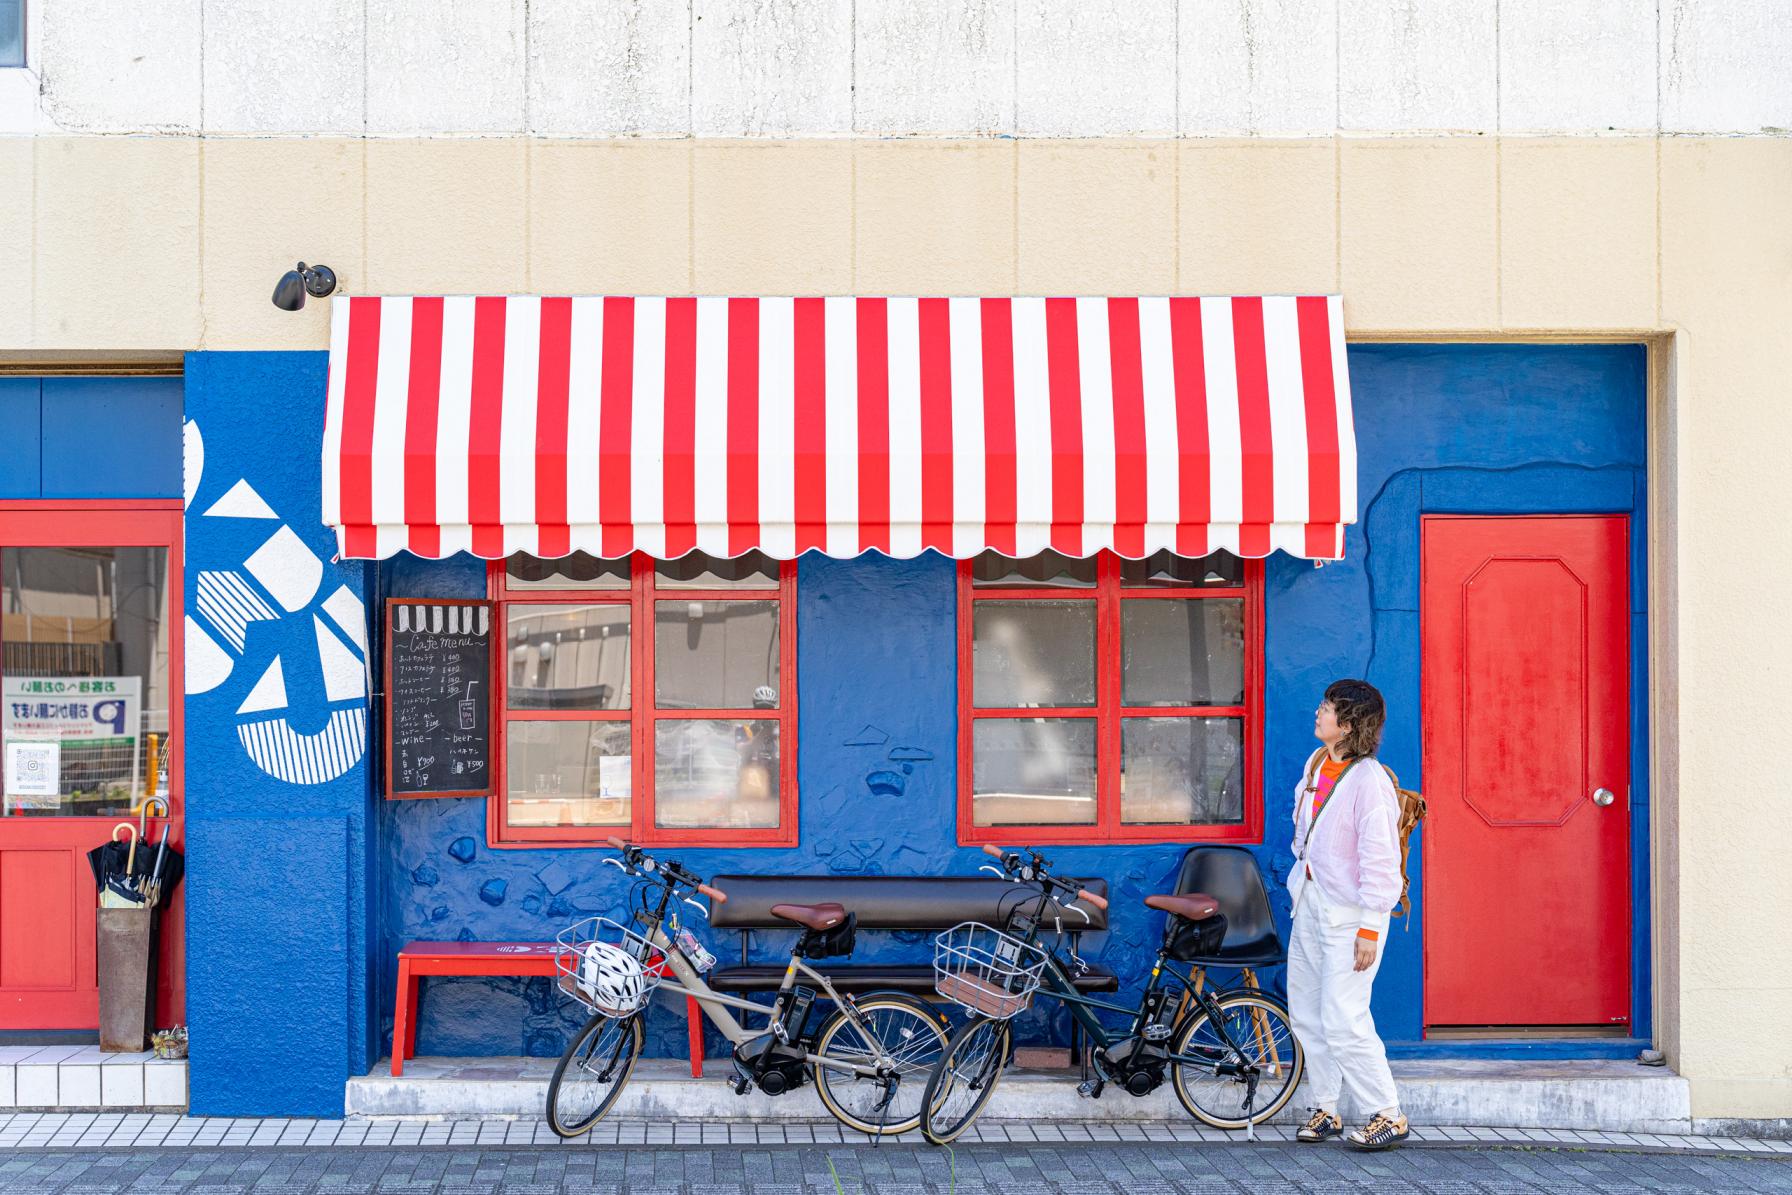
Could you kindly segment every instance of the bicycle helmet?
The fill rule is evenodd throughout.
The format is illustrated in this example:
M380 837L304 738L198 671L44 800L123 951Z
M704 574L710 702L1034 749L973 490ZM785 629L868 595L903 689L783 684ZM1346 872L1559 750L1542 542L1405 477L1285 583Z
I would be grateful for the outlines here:
M579 987L603 1012L613 1015L626 1015L635 1011L643 1004L646 994L646 979L641 963L622 948L602 942L590 942L584 950L579 973Z
M753 694L753 703L756 708L775 708L777 701L776 691L770 685L763 685L756 688Z

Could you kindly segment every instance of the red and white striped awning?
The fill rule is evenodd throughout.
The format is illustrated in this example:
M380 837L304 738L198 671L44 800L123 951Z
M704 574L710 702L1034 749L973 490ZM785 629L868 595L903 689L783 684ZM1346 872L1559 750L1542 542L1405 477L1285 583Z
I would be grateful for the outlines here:
M1235 552L1337 559L1356 512L1354 441L1339 297L1129 298L692 298L351 297L334 300L323 468L323 513L346 557L505 555L743 553L911 556L930 548L961 559L988 549L1023 557L1049 548L1068 555Z

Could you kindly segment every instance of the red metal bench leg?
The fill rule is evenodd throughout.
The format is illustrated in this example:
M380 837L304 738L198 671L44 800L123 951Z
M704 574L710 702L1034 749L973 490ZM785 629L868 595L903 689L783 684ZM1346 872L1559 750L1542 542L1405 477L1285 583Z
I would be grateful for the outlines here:
M406 1059L415 1057L417 1052L416 1044L420 1019L420 990L422 974L412 973L410 980L409 1004L411 1012L406 1040Z
M694 997L687 996L687 1011L690 1067L692 1076L699 1079L703 1076L704 1056L704 1044L701 1008Z
M411 976L409 961L401 957L398 963L398 973L391 1057L391 1074L395 1077L402 1076L404 1059L411 1042L411 1026L414 1019L413 1003L416 993L416 985Z

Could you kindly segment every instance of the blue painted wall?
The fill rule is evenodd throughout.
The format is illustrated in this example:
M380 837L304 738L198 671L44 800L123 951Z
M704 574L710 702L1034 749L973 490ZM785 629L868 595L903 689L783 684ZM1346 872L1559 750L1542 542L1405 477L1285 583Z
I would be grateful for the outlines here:
M1267 565L1266 841L1258 850L1285 924L1291 791L1311 745L1311 710L1329 680L1366 675L1388 693L1393 713L1383 755L1410 785L1419 786L1418 524L1426 512L1620 511L1635 517L1636 694L1639 711L1646 709L1642 648L1645 353L1640 346L1366 346L1351 349L1362 519L1349 533L1346 561L1323 568L1278 555ZM798 563L801 838L799 848L676 852L696 871L970 873L982 857L955 846L952 780L956 773L955 609L952 564L944 559L836 561L811 554ZM381 829L392 864L385 876L378 993L389 1036L395 950L416 938L546 938L574 915L613 911L621 888L594 850L488 850L482 800L386 802ZM574 1016L541 980L431 980L420 1022L420 1054L556 1054ZM1063 868L1108 876L1116 897L1112 932L1088 943L1101 962L1136 983L1162 921L1139 907L1139 896L1170 886L1184 847L1147 846L1053 851ZM1376 1015L1390 1040L1415 1041L1421 1034L1423 877L1421 852L1415 853L1412 928L1395 928L1377 992ZM438 564L402 558L381 567L380 589L392 596L484 596L484 570L473 560ZM899 797L876 796L865 777L891 768L896 748L932 755L907 773ZM925 943L866 934L858 957L923 958ZM682 1055L682 1016L656 1009L652 1047L661 1054ZM1639 786L1637 858L1646 862L1646 796ZM1648 904L1639 862L1637 910L1646 919ZM1636 775L1646 778L1646 743L1639 734ZM1639 920L1638 957L1646 969L1646 926ZM1064 1017L1033 1031L1064 1033Z
M52 378L0 377L0 499L178 498L182 495L181 442L183 382L181 378L108 377Z
M193 1086L196 1111L340 1113L342 1080L389 1051L396 949L411 938L545 939L577 915L620 912L621 881L594 850L497 850L487 847L483 800L378 801L373 784L378 744L352 773L323 786L285 786L255 769L236 740L237 707L274 651L302 658L311 608L252 628L243 663L217 691L188 697L192 863L189 992L195 1034ZM1349 532L1346 561L1321 568L1280 556L1267 562L1266 839L1258 851L1284 919L1290 794L1310 745L1310 712L1326 681L1365 674L1388 693L1393 712L1383 757L1419 788L1417 525L1422 512L1621 511L1634 518L1637 990L1646 994L1646 661L1642 658L1645 352L1634 346L1365 346L1350 350L1359 448L1360 523ZM956 704L954 566L939 557L838 561L810 555L798 564L801 839L798 848L677 852L700 873L811 871L971 874L982 855L955 846ZM188 416L203 426L209 463L188 519L190 605L198 569L238 569L268 528L202 514L236 478L248 478L323 561L333 547L316 522L324 363L318 354L205 354L189 359ZM544 980L430 980L422 1003L420 1053L557 1055L576 1018ZM1180 846L1058 849L1062 869L1108 877L1115 897L1114 930L1088 942L1088 952L1133 982L1162 924L1138 899L1173 882ZM483 596L484 566L470 558L436 563L401 557L375 568L325 564L320 595L343 583L375 609L386 596ZM1394 930L1375 1005L1385 1036L1415 1040L1422 1026L1420 952L1424 896L1422 847L1414 856L1414 927ZM297 958L254 1018L240 1008L247 970L267 956ZM271 888L238 900L244 862L273 843L284 852ZM864 935L863 958L926 957L923 938ZM657 1009L651 1024L653 1052L683 1056L683 1017ZM1039 1010L1027 1033L1063 1035L1065 1017ZM899 795L875 794L865 778L892 770L903 777ZM315 690L297 683L292 703L321 718ZM292 901L267 895L299 887ZM761 936L768 955L782 939Z
M341 589L364 604L369 567L332 563L334 538L319 525L321 424L327 355L319 353L200 353L186 358L188 460L202 462L186 520L186 706L188 1015L191 1027L191 1108L196 1115L341 1115L345 1075L364 1072L372 1061L369 943L375 909L366 754L327 783L290 783L254 762L241 736L242 728L281 724L300 737L319 734L339 709L365 717L365 698L331 701L325 692L319 633L355 656L367 622L345 629L328 605ZM278 660L284 700L247 702ZM231 596L220 605L200 599L223 585ZM278 567L254 564L265 551L280 555Z

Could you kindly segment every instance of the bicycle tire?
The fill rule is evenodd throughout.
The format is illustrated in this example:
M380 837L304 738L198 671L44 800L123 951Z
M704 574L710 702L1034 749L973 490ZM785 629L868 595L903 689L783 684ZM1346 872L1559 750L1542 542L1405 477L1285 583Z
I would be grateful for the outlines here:
M927 1106L922 1095L914 1112L899 1119L876 1122L848 1111L840 1097L848 1087L882 1088L874 1083L817 1062L811 1064L818 1095L832 1116L851 1129L874 1136L894 1136L914 1129L921 1121L921 1110ZM932 1055L926 1058L926 1072L915 1066L912 1087L924 1089L922 1074L931 1072L939 1054L943 1053L947 1040L936 1016L917 998L898 992L877 993L857 998L856 1005L860 1016L875 1027L875 1013L897 1013L896 1035L912 1034L926 1033L934 1044ZM857 1031L844 1011L837 1009L817 1036L813 1054L838 1058L849 1051L836 1043L843 1031L858 1039ZM906 1041L894 1052L884 1033L879 1033L879 1047L899 1058L914 1058ZM865 1043L859 1038L859 1049L851 1052L862 1053ZM896 1091L899 1097L903 1086L899 1081Z
M592 1016L574 1037L556 1066L548 1087L546 1105L546 1119L551 1129L561 1138L574 1138L586 1133L610 1112L626 1086L641 1052L644 1036L640 1014L620 1019L599 1012ZM582 1053L587 1062L604 1047L602 1031L612 1025L616 1026L618 1035L606 1067L611 1068L611 1079L606 1081L595 1110L581 1120L582 1113L567 1114L561 1106L562 1094L570 1086L565 1082L569 1068ZM621 1069L619 1074L613 1070L618 1065Z
M929 1078L923 1101L925 1112L921 1125L924 1138L931 1144L944 1145L954 1140L973 1123L992 1097L1009 1060L1012 1028L1008 1022L975 1017L955 1032ZM955 1067L965 1061L969 1074L966 1081L970 1102L963 1110L946 1108L959 1079ZM989 1040L980 1042L980 1038L993 1035Z
M1304 1069L1304 1052L1293 1032L1288 1010L1281 1002L1261 992L1233 991L1218 997L1217 1007L1223 1017L1246 1016L1246 1023L1228 1028L1227 1037L1244 1037L1256 1061L1265 1071L1268 1093L1261 1084L1257 1092L1262 1102L1254 1103L1248 1119L1251 1124L1263 1124L1282 1110L1293 1096ZM1245 1085L1242 1078L1222 1077L1194 1064L1171 1061L1172 1084L1178 1099L1191 1116L1218 1129L1239 1129L1247 1126L1241 1102ZM1211 1029L1207 1011L1199 1007L1181 1023L1172 1038L1171 1053L1182 1055L1190 1054L1190 1044L1205 1027L1216 1044L1197 1047L1210 1052L1224 1048L1225 1038ZM1199 1076L1216 1081L1218 1091L1238 1090L1241 1114L1228 1117L1205 1106L1190 1089L1190 1079Z

